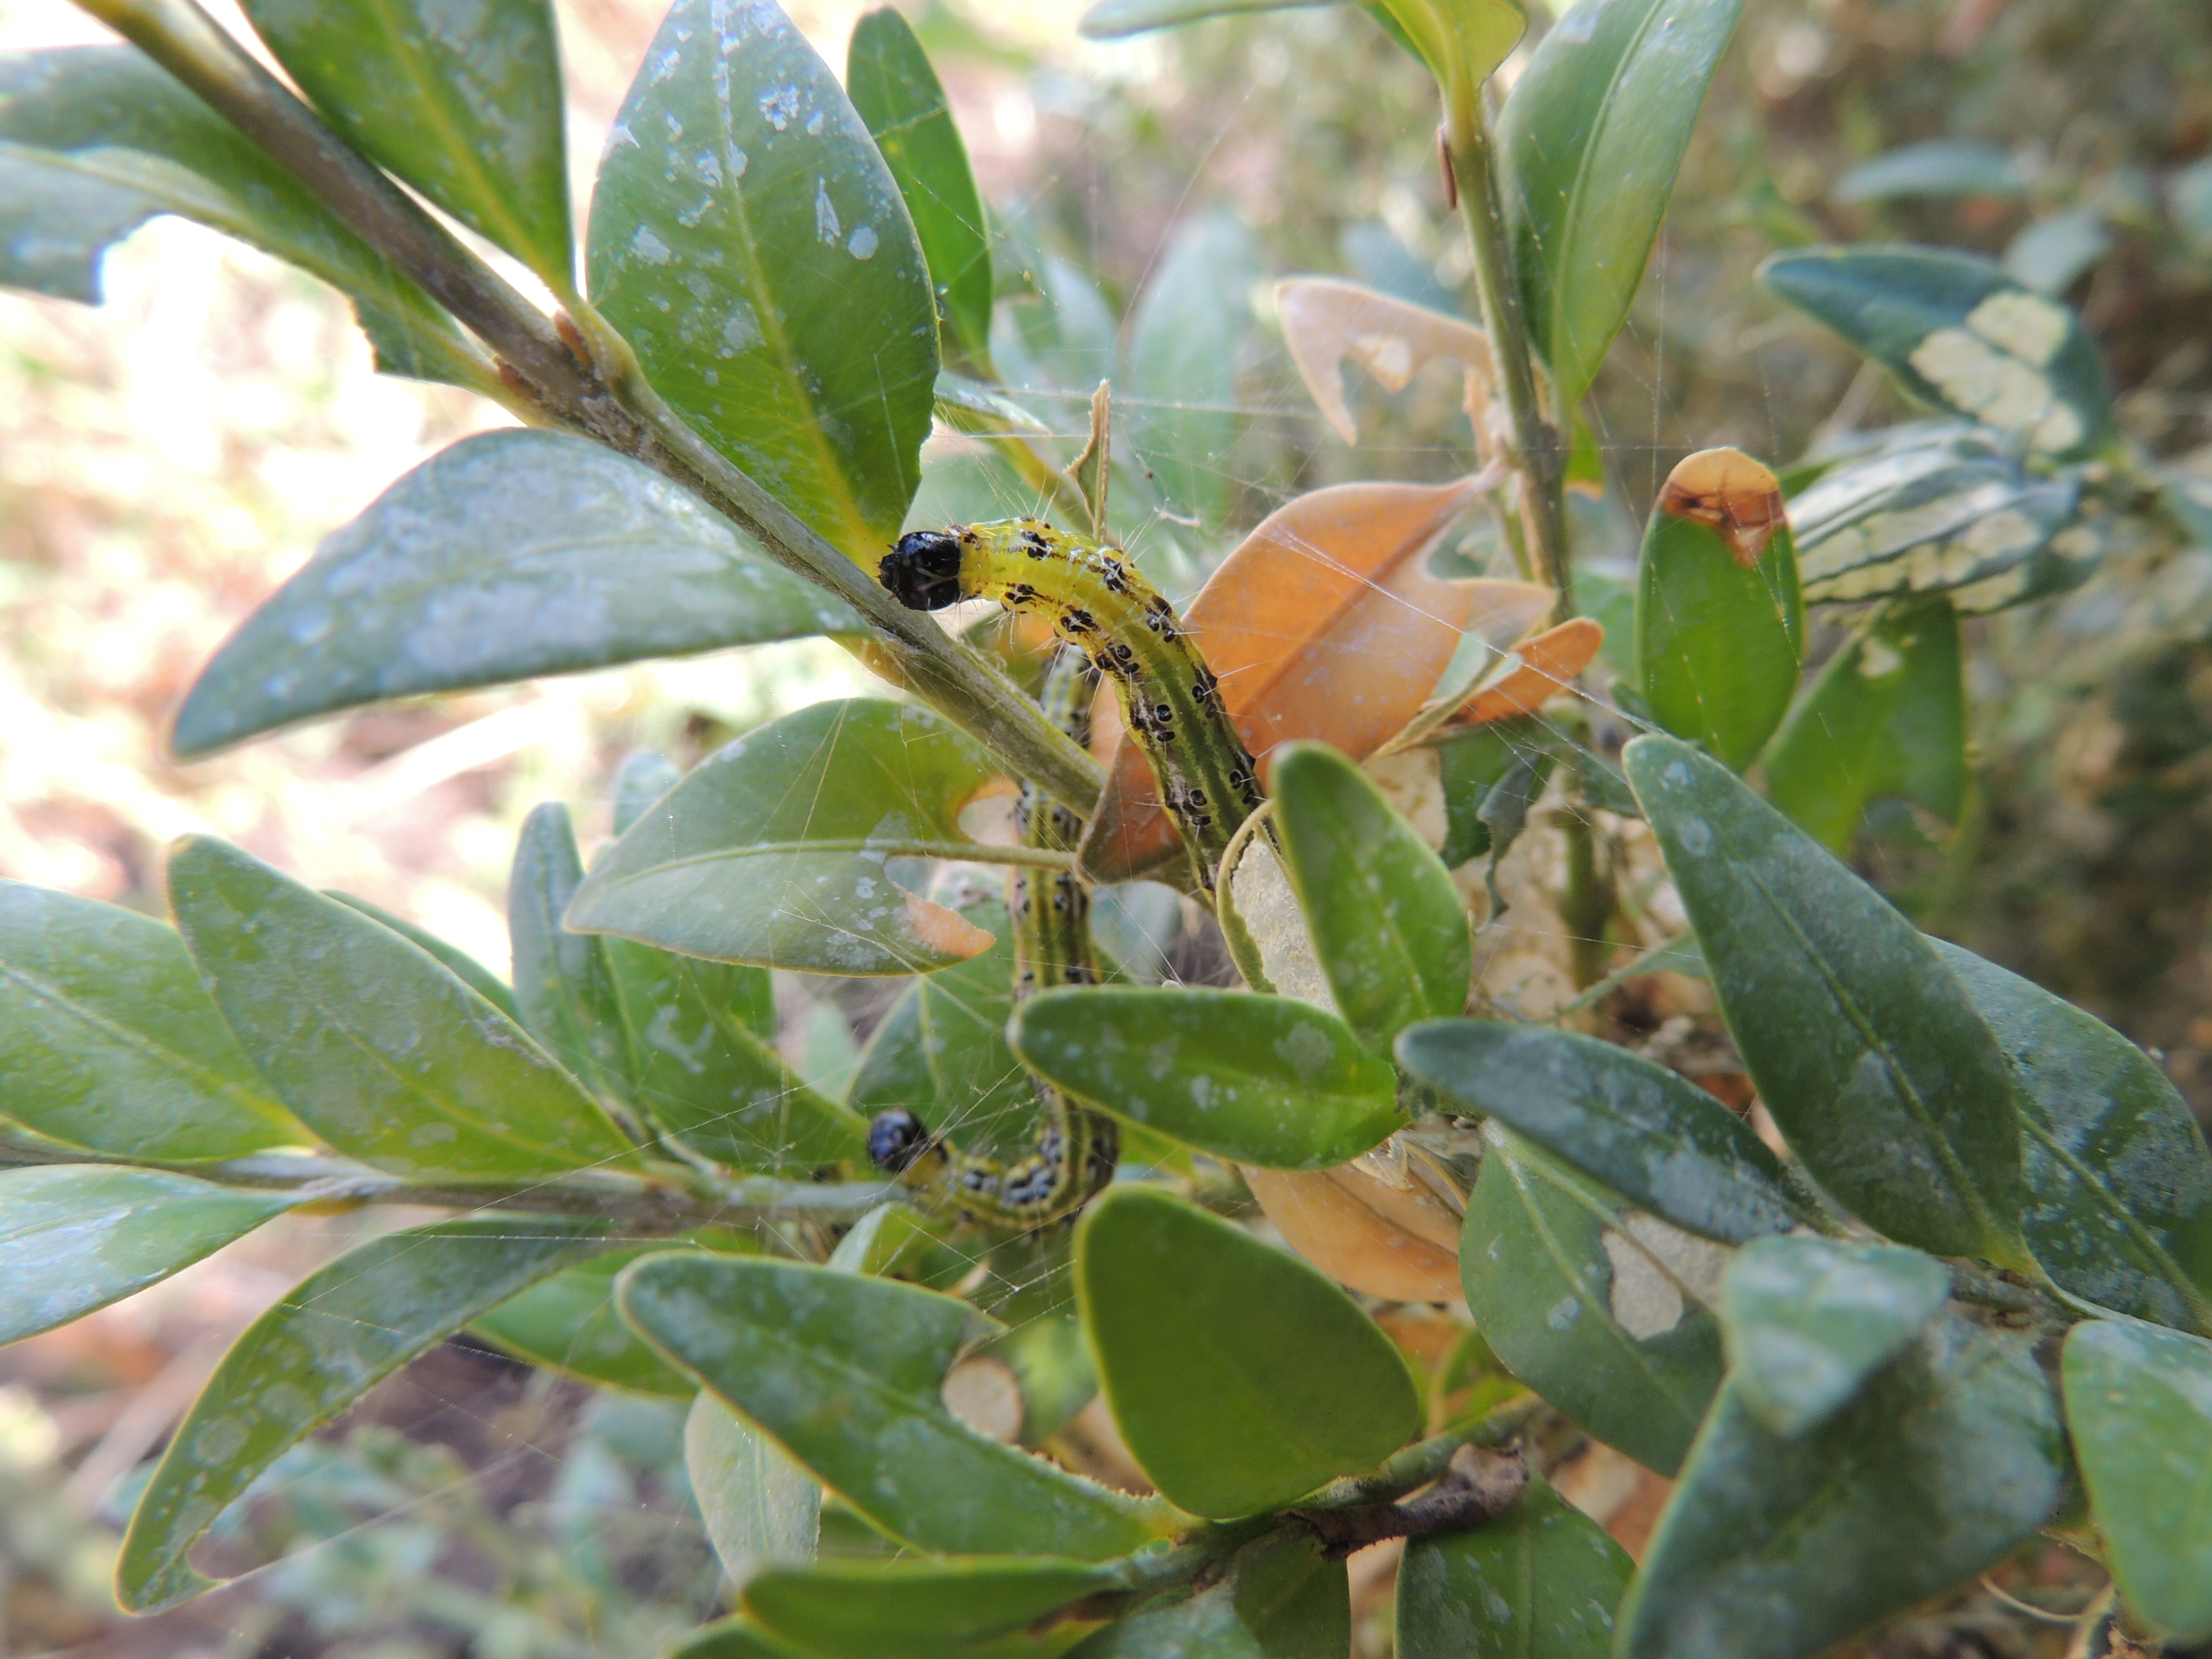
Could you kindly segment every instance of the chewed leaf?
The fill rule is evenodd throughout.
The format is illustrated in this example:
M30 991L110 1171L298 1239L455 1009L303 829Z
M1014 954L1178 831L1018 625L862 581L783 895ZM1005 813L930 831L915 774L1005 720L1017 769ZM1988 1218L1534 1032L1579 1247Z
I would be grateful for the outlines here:
M1425 556L1477 495L1474 479L1441 487L1376 483L1331 487L1297 498L1264 520L1219 567L1187 610L1185 621L1220 683L1224 708L1265 772L1272 750L1291 738L1316 738L1361 760L1401 729L1427 700L1467 631L1504 650L1550 611L1551 590L1522 583L1444 580L1425 572ZM1149 768L1134 744L1121 744L1080 850L1084 865L1101 881L1127 880L1174 855L1180 844Z
M1328 278L1297 277L1278 283L1275 302L1286 346L1305 386L1330 425L1347 444L1358 441L1358 423L1346 398L1342 365L1356 362L1391 392L1401 392L1421 367L1441 359L1457 362L1463 373L1463 406L1486 453L1491 436L1485 419L1496 376L1488 335L1475 325L1354 283Z
M1605 629L1593 618L1575 617L1528 641L1516 650L1520 666L1480 690L1466 706L1460 724L1478 726L1534 714L1547 702L1566 689L1595 657L1605 639Z
M1855 347L1896 372L1913 392L1930 401L2015 434L2040 453L2075 456L2094 449L2112 437L2109 388L2095 345L2065 306L2014 283L1987 259L1945 250L1903 246L1860 248L1815 247L1778 254L1761 266L1760 277L1776 295L1834 329Z

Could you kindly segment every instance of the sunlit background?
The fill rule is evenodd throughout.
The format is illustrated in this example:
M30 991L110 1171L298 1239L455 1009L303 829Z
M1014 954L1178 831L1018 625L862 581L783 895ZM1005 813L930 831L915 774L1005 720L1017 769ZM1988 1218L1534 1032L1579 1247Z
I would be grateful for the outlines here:
M344 888L434 928L504 974L506 866L521 817L544 799L570 802L586 842L605 832L608 775L626 750L651 744L685 763L760 719L869 684L843 652L819 641L423 702L321 724L186 767L165 758L165 721L194 672L253 605L396 477L458 438L507 418L464 392L376 377L345 303L310 279L208 231L163 219L109 256L100 310L0 294L0 875L153 910L167 842L211 830L319 886ZM1595 396L1611 498L1588 515L1585 550L1620 559L1659 478L1684 450L1726 442L1782 459L1823 431L1900 416L1895 393L1750 280L1760 256L1796 241L1903 236L1982 249L2081 307L2114 364L2124 428L2152 453L2212 475L2212 26L2199 0L1750 0L1638 307ZM678 1413L601 1397L451 1346L378 1393L349 1435L287 1460L283 1504L223 1548L287 1562L204 1602L140 1625L113 1614L105 1579L132 1481L231 1334L357 1224L313 1217L280 1224L134 1301L0 1356L0 1655L343 1656L347 1659L642 1655L717 1607L716 1577L683 1493ZM1358 452L1329 440L1288 372L1270 320L1273 276L1334 270L1446 307L1471 306L1466 259L1436 177L1428 80L1353 9L1310 8L1115 46L1080 41L1076 0L932 0L906 9L940 65L986 195L1048 250L1093 273L1117 314L1144 289L1178 227L1221 215L1249 232L1233 295L1244 314L1232 516L1248 525L1295 490L1347 477L1444 477L1459 463L1429 435L1456 396L1442 373L1384 411ZM2145 549L2066 605L1983 625L1975 677L1981 775L1967 825L1945 846L1902 823L1863 855L1916 914L2106 1013L2161 1049L2202 1112L2212 1095L2204 939L2212 860L2212 581L2176 581L2173 549ZM580 206L606 128L660 12L653 0L560 0ZM2002 164L1978 189L1923 193L1854 167L1929 139L1972 141ZM102 40L64 0L0 0L0 50ZM787 8L833 65L860 6L800 2ZM795 992L787 1046L803 1071L836 1065L818 1042ZM1383 1639L1370 1597L1362 1651Z

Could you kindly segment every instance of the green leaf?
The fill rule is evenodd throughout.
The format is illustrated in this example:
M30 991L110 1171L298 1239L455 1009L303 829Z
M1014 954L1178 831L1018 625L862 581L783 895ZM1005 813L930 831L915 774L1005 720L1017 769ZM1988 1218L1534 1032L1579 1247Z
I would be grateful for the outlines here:
M1733 1244L1804 1224L1807 1207L1792 1192L1780 1162L1741 1119L1705 1091L1666 1068L1618 1047L1583 1036L1532 1025L1455 1018L1425 1023L1401 1034L1395 1050L1401 1067L1473 1113L1492 1117L1655 1215L1700 1236Z
M308 1140L308 1133L272 1096L266 1083L222 1024L178 933L158 921L115 906L14 882L0 882L0 1097L8 1117L66 1146L117 1157L168 1163L210 1162Z
M2028 981L1940 939L1934 944L1997 1038L2010 1069L2021 1130L2025 1237L2038 1261L2064 1289L2116 1311L2212 1335L2212 1153L2188 1105L2156 1063L2122 1034Z
M1342 1288L1293 1255L1161 1191L1123 1184L1093 1202L1077 1224L1077 1297L1106 1398L1128 1449L1163 1495L1192 1513L1222 1520L1261 1513L1285 1505L1338 1476L1373 1468L1420 1427L1420 1400L1397 1349Z
M1919 398L2023 438L2036 453L2063 456L2087 453L2112 440L2109 389L2096 346L2070 310L2008 279L1996 264L1978 256L1934 248L1899 246L1885 247L1812 247L1776 254L1760 266L1759 277L1776 295L1833 329L1858 350L1890 368Z
M1541 795L1556 759L1547 741L1549 735L1535 720L1497 721L1442 738L1435 745L1446 817L1446 838L1438 855L1448 868L1456 868L1494 849L1493 828L1511 816L1508 800L1528 801Z
M299 1201L295 1194L221 1188L184 1175L143 1170L64 1164L0 1170L0 1346L59 1326L150 1285L237 1239Z
M2021 1237L2020 1130L2002 1053L1962 988L1932 946L1881 897L1717 763L1674 738L1644 736L1628 745L1625 769L1653 827L1701 945L1723 1011L1759 1094L1813 1179L1853 1213L1893 1239L1941 1255L1981 1255L2007 1265L2027 1266Z
M428 953L513 1021L521 1024L521 1016L511 988L472 957L429 931L365 899L336 890L324 890L325 896L356 911L398 933Z
M99 298L96 261L105 246L155 213L173 213L239 238L300 267L351 296L383 370L483 389L491 380L490 366L434 301L346 227L273 158L133 46L104 45L0 56L0 139L30 149L8 150L0 201L9 204L0 282L96 303ZM112 236L100 240L96 216L111 214ZM36 233L29 248L22 245L21 224ZM135 196L142 204L126 217L123 204Z
M991 938L948 909L898 888L887 873L888 860L899 856L967 858L990 854L961 831L957 816L995 769L978 744L926 709L872 698L817 703L746 734L690 772L651 820L639 823L600 854L570 909L567 925L582 931L612 933L687 955L842 975L902 975L944 968L987 950Z
M1954 139L1933 139L1902 146L1856 164L1838 179L1828 193L1832 201L1845 204L1887 201L1911 198L2021 197L2028 193L2028 180L2011 153L1995 143Z
M2096 1525L2105 1540L2112 1571L2129 1611L2182 1647L2212 1638L2212 1345L2200 1338L2130 1323L2094 1320L2074 1326L2064 1345L2062 1366L2067 1419Z
M1734 32L1743 0L1618 0L1567 11L1540 42L1507 100L1498 125L1501 204L1512 240L1522 307L1533 341L1553 373L1556 408L1577 407L1635 296L1711 80Z
M973 1257L945 1244L915 1209L902 1202L892 1201L869 1211L839 1241L824 1264L831 1269L907 1280L936 1290L951 1290L976 1267Z
M1088 40L1109 40L1223 16L1324 4L1341 3L1343 0L1097 0L1080 17L1077 30Z
M1936 1259L1904 1246L1812 1237L1760 1239L1738 1254L1723 1277L1721 1309L1738 1399L1765 1428L1792 1439L1819 1425L1852 1399L1872 1374L1911 1342L1949 1295L1948 1273Z
M1066 1659L1345 1659L1352 1638L1348 1583L1345 1565L1323 1560L1318 1543L1299 1534L1278 1533L1253 1541L1231 1557L1224 1576L1193 1596L1152 1605L1097 1632L1069 1653Z
M241 0L255 30L331 125L356 147L463 222L526 263L562 296L574 291L574 258L558 45L550 0L481 0L459 16L441 0Z
M988 367L994 288L985 210L942 85L913 28L888 5L860 18L848 44L847 91L878 144L908 210L952 337L965 360Z
M1081 1561L1030 1556L836 1561L804 1569L770 1569L754 1577L744 1589L744 1610L768 1630L825 1659L951 1659L981 1641L1017 1632L1115 1580L1111 1571Z
M179 927L226 1023L291 1111L337 1151L392 1172L422 1179L501 1179L627 1160L631 1148L593 1101L498 1010L414 945L356 911L297 884L237 848L206 837L189 837L177 844L169 861L167 890Z
M288 724L380 701L825 632L859 631L859 620L842 602L769 564L686 491L628 458L582 438L518 429L477 434L453 446L396 483L251 615L202 672L179 713L171 745L179 757L194 757Z
M1676 467L1644 532L1635 614L1637 690L1652 716L1665 730L1698 743L1737 771L1752 763L1782 720L1797 689L1803 648L1802 605L1791 532L1786 522L1775 523L1761 546L1741 532L1716 527L1709 514L1751 526L1763 512L1780 513L1779 492L1771 472L1738 451L1712 449L1691 457Z
M1352 1030L1328 1012L1297 999L1213 989L1108 987L1045 992L1022 1002L1008 1030L1009 1042L1024 1066L1067 1092L1125 1120L1223 1158L1276 1169L1333 1168L1378 1143L1402 1124L1390 1066L1360 1047Z
M735 1414L713 1392L701 1390L686 1420L685 1470L710 1539L730 1583L741 1589L757 1572L773 1566L802 1565L814 1559L819 1538L823 1490L813 1476L752 1425Z
M1989 1567L2027 1540L2056 1509L2063 1492L2063 1443L2052 1389L2034 1359L2035 1333L1984 1329L1947 1314L1835 1418L1801 1438L1785 1438L1760 1425L1733 1387L1725 1389L1660 1523L1621 1613L1620 1658L1802 1659Z
M1472 945L1464 903L1439 857L1357 766L1322 744L1295 743L1278 750L1271 781L1277 830L1287 872L1338 1009L1365 1045L1384 1053L1399 1030L1417 1019L1458 1014L1466 1006L1472 970Z
M1230 457L1243 423L1237 414L1237 349L1252 322L1247 293L1257 258L1247 232L1227 216L1210 215L1187 221L1174 231L1135 304L1132 316L1126 369L1116 380L1116 413L1140 462L1154 477L1158 494L1174 511L1215 526L1225 517L1234 468Z
M544 1279L475 1321L472 1334L527 1360L595 1383L689 1401L697 1391L690 1379L663 1361L621 1322L614 1303L614 1279L630 1260L668 1245L651 1243L612 1251Z
M866 1124L860 1116L800 1081L760 1029L763 1023L773 1030L772 989L765 969L702 961L612 938L604 941L629 1038L629 1097L647 1119L698 1152L738 1169L802 1176L845 1161L864 1161Z
M863 1120L891 1108L909 1110L935 1133L949 1135L967 1151L1002 1158L1018 1155L1034 1138L1038 1107L1036 1087L1007 1044L1006 1026L1013 1007L1014 955L1007 913L996 894L958 905L963 918L992 935L993 945L966 962L922 978L894 1003L863 1049L846 1099Z
M1516 1506L1472 1531L1435 1534L1408 1541L1400 1570L1395 1613L1398 1659L1467 1659L1467 1656L1515 1655L1525 1659L1612 1659L1614 1610L1635 1568L1627 1553L1593 1521L1563 1501L1540 1475L1531 1471L1527 1489Z
M682 770L668 757L651 750L637 750L626 756L617 769L612 786L612 833L618 836L626 831L681 782Z
M630 340L653 386L705 436L837 547L871 568L896 535L919 479L918 448L929 429L939 351L929 270L894 177L833 75L774 3L729 8L714 0L677 0L652 44L612 130L593 197L587 259L594 303Z
M549 802L534 807L523 823L512 866L507 894L507 920L513 951L514 992L523 1025L572 1075L602 1093L629 1097L629 1055L621 1003L603 939L565 931L562 919L582 878L581 861L566 805Z
M1460 1271L1477 1328L1512 1375L1596 1437L1664 1474L1680 1466L1722 1375L1720 1332L1707 1306L1725 1256L1717 1248L1632 1211L1503 1128L1487 1125L1482 1170L1468 1204Z
M765 1632L749 1618L739 1616L717 1621L696 1630L662 1656L664 1659L811 1659L807 1656Z
M1371 8L1389 19L1427 64L1450 101L1462 96L1479 96L1481 87L1518 42L1527 27L1527 12L1521 0L1375 0Z
M127 1612L155 1613L215 1587L186 1560L191 1547L279 1455L398 1369L504 1299L603 1249L611 1226L596 1218L507 1213L456 1219L394 1233L356 1248L302 1281L239 1337L177 1430L131 1516L117 1567L117 1596Z
M1764 758L1769 796L1775 805L1832 851L1847 853L1866 806L1877 799L1902 799L1917 803L1947 823L1957 823L1966 787L1966 713L1957 617L1948 600L1940 599L1887 607L1834 657L1792 711Z
M1005 1330L998 1322L954 1298L893 1281L789 1262L693 1254L653 1255L627 1268L617 1291L624 1317L652 1343L761 1429L876 1525L924 1550L945 1553L1047 1554L1101 1561L1136 1549L1161 1528L1153 1507L1121 1496L975 1432L951 1415L939 1393L945 1371L974 1343Z

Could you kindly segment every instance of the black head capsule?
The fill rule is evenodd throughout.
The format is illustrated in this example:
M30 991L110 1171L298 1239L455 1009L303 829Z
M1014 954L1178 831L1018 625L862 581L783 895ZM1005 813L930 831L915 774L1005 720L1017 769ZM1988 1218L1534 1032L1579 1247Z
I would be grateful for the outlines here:
M931 1144L931 1136L916 1115L902 1109L890 1109L878 1114L871 1122L866 1144L871 1162L888 1174L902 1174L920 1158Z
M961 599L962 540L957 532L916 531L902 537L879 564L878 581L907 608L921 611L940 610Z

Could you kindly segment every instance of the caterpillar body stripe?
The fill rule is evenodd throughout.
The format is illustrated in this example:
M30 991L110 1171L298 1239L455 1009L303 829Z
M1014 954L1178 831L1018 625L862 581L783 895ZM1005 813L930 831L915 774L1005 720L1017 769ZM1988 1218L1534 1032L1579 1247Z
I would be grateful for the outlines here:
M938 610L962 599L994 597L1012 610L1034 611L1049 618L1060 639L1076 647L1114 684L1127 730L1156 774L1164 805L1178 827L1201 890L1211 891L1218 860L1246 817L1263 799L1253 761L1227 717L1217 681L1168 602L1153 590L1119 549L1025 520L908 533L880 563L879 581L911 610Z
M960 1151L929 1132L913 1113L897 1108L878 1114L870 1125L870 1157L929 1203L953 1210L972 1223L1000 1231L1033 1231L1071 1216L1111 1180L1119 1154L1118 1128L1112 1119L1076 1105L1056 1088L1037 1083L1041 1119L1038 1138L1026 1156L1010 1164ZM1099 976L1089 933L1090 892L1071 871L1014 866L1008 879L1016 960L1013 994L1017 1001L1040 989L1098 983ZM1099 672L1080 653L1062 649L1048 674L1042 701L1045 714L1079 743L1086 744ZM1016 816L1026 847L1072 852L1083 830L1081 818L1028 785L1019 797Z

